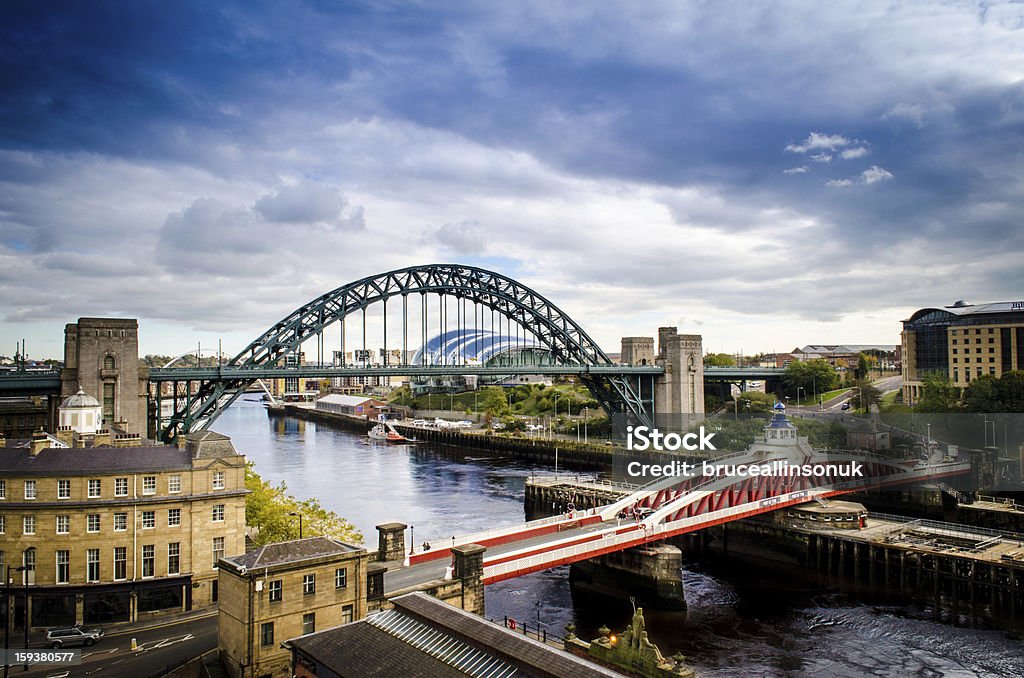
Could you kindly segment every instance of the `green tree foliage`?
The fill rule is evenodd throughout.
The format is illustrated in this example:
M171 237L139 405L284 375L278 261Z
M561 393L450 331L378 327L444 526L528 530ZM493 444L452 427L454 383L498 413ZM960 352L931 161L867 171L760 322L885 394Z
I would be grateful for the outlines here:
M498 417L507 414L509 410L508 402L505 391L500 387L496 386L484 389L480 401L482 409L489 417Z
M811 394L815 391L820 393L835 389L840 381L833 367L823 359L815 359L807 361L794 361L789 364L783 377L783 385L786 394L792 397L797 396L798 390L802 391L801 396L805 394Z
M836 421L830 422L799 418L795 418L794 422L798 430L798 435L808 437L810 444L817 449L838 449L847 447L847 433L842 424Z
M882 397L881 391L877 388L867 379L859 379L852 383L852 396L851 400L855 408L860 409L869 410L872 406L880 404Z
M1019 413L1024 412L1024 371L1017 370L1005 373L999 378L997 389L997 393L1002 412L1008 412Z
M930 372L923 375L921 397L916 409L922 412L951 412L959 409L959 400L957 390L951 383L947 375L939 372Z
M724 353L709 353L704 358L704 362L705 366L716 367L728 367L735 366L735 360L732 355Z
M970 412L989 413L1002 411L1002 404L999 392L999 379L992 375L984 375L972 381L964 391L963 398L963 408Z
M250 492L246 499L246 525L257 531L254 541L259 545L299 538L299 519L292 513L301 514L303 537L324 536L355 544L362 544L365 538L351 523L321 505L317 498L299 500L288 493L284 481L275 486L262 479L255 470L253 462L246 462L246 487Z
M746 413L751 414L771 412L776 402L775 395L756 391L749 391L742 393L735 398L736 402L735 412L742 414Z
M869 358L865 353L861 352L858 358L858 363L854 373L855 380L860 381L866 380L868 377L870 372L871 362Z

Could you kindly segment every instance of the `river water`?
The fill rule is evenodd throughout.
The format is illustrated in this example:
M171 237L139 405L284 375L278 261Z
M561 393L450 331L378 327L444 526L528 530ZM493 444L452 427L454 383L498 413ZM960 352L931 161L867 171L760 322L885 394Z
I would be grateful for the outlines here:
M971 628L922 604L861 596L855 599L830 584L787 572L758 567L691 563L684 572L687 612L644 611L650 636L666 656L681 651L701 677L802 676L892 676L953 677L1024 676L1024 645L1010 633L977 623ZM269 415L259 402L239 401L217 420L214 429L231 437L237 450L255 462L256 469L267 481L287 483L289 492L302 499L312 496L356 525L365 536L370 550L376 549L376 524L397 520L413 526L415 542L440 542L454 535L524 521L523 484L535 467L478 451L420 445L392 446L373 442L360 435L309 422ZM506 615L534 626L538 620L549 633L562 636L566 623L575 623L582 638L593 638L602 624L621 632L632 614L630 603L572 595L565 567L489 586L486 591L487 617L500 620Z

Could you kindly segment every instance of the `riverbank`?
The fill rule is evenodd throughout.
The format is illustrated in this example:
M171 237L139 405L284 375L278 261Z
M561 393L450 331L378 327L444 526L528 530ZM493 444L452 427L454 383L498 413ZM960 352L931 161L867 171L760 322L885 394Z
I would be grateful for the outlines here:
M461 447L496 453L521 460L554 464L557 456L558 464L583 469L611 471L617 454L622 450L609 442L598 443L513 435L470 429L442 429L413 426L399 422L392 422L396 429L406 436L420 441ZM324 411L293 404L285 404L277 413L301 419L321 423L347 430L365 433L374 424L365 418ZM630 452L630 460L654 464L666 464L681 459L676 455L657 451L639 452Z

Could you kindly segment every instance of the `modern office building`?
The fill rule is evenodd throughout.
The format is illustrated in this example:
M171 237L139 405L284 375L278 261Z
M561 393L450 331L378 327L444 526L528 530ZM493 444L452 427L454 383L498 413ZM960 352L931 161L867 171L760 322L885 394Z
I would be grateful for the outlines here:
M136 435L134 446L54 447L51 437L39 432L29 441L5 440L0 450L0 570L9 565L16 593L12 613L13 626L20 626L27 615L32 627L80 623L133 621L163 612L180 612L217 603L217 561L226 554L244 551L245 509L245 460L223 435L207 431L188 435L185 448L142 444Z
M902 341L903 396L906 403L913 404L920 399L924 375L932 371L946 375L954 386L965 387L974 379L983 375L999 376L1003 373L1024 368L1020 358L1024 344L1024 300L973 305L961 300L949 306L920 309L903 322Z

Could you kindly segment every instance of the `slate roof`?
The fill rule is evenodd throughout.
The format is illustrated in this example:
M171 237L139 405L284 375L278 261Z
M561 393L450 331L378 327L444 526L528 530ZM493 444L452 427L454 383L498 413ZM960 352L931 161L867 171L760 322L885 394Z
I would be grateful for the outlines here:
M155 472L177 470L187 470L191 468L191 452L171 446L147 446L120 448L109 447L56 449L47 447L33 457L29 448L9 445L0 449L0 475L48 475L53 476L89 473L109 474L131 472Z
M296 648L341 676L368 676L439 677L472 675L502 677L556 676L560 678L597 678L621 676L613 671L512 631L422 593L416 592L393 599L394 609L373 615L360 621L287 641L288 645ZM475 666L476 674L464 664Z
M241 555L224 559L249 570L304 561L328 556L345 554L360 551L364 549L334 539L319 536L297 540L268 544Z

